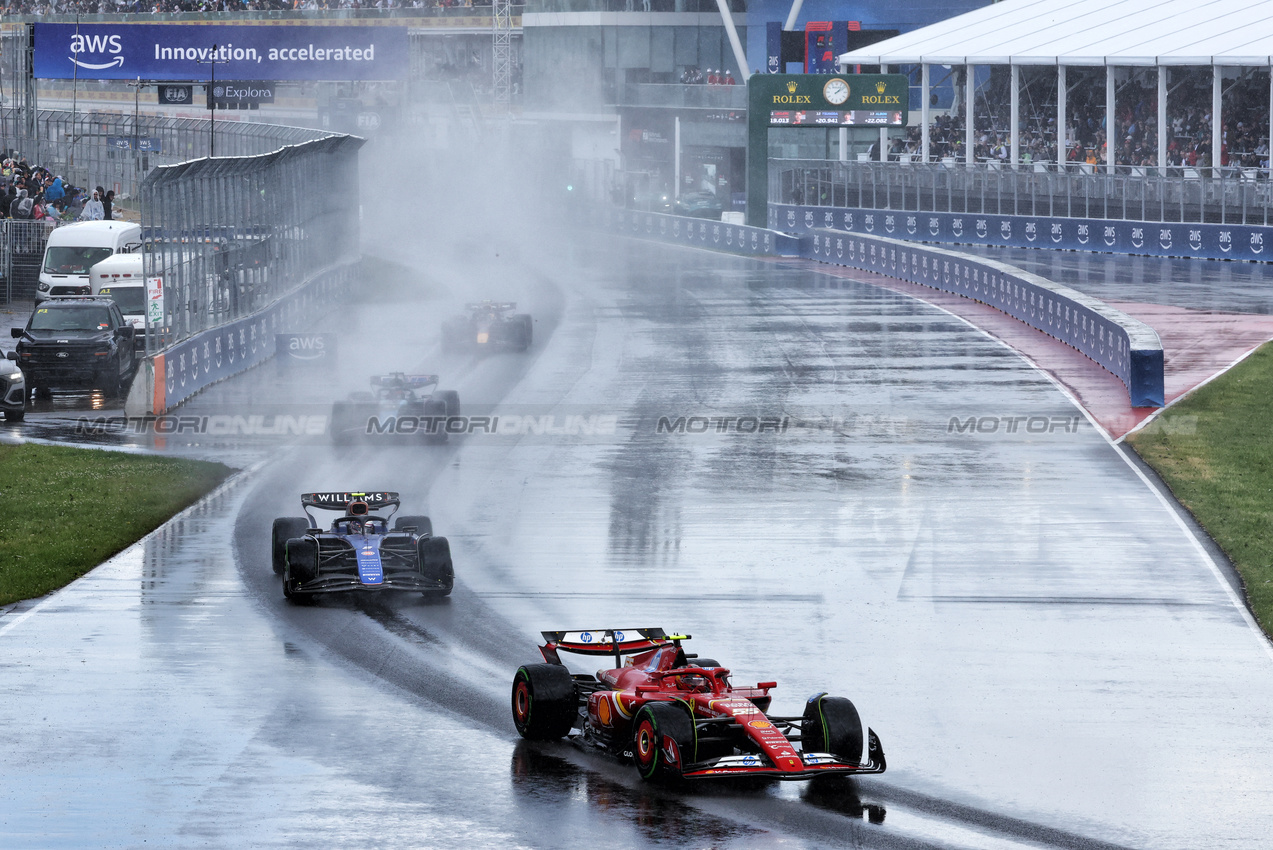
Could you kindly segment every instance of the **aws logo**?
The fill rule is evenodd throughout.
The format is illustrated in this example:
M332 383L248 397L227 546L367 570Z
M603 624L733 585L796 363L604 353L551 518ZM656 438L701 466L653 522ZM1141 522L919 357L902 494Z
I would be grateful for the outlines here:
M122 67L125 58L121 55L123 48L119 35L92 35L74 34L71 40L70 51L73 55L69 58L76 65L87 70L102 70L114 67ZM115 58L103 63L91 63L82 61L76 57L80 54L112 54Z

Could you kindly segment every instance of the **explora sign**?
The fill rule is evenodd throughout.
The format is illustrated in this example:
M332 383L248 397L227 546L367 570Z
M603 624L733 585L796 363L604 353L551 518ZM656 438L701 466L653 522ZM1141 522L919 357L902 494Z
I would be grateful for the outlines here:
M406 27L295 26L123 24L38 24L34 25L33 75L40 79L129 79L201 81L211 78L214 61L218 81L301 80L391 80L403 78L409 65Z

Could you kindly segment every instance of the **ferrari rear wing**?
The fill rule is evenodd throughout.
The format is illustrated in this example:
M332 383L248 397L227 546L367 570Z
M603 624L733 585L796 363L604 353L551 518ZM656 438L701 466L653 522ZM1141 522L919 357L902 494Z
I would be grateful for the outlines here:
M561 651L584 655L614 655L617 666L622 656L643 652L689 639L691 635L668 635L660 628L631 628L627 629L602 629L578 631L545 631L541 633L547 643L539 649L547 662L562 664L557 653Z

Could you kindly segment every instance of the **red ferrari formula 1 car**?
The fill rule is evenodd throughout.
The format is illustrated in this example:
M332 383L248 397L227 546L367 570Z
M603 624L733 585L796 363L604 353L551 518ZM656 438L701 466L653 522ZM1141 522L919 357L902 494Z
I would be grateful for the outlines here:
M512 713L517 730L524 738L546 740L565 738L577 727L573 740L633 761L644 779L762 776L785 780L809 779L817 776L879 774L887 769L883 749L874 731L867 729L867 759L863 762L863 729L858 713L850 700L818 693L808 699L802 717L767 716L774 682L762 682L753 687L735 687L729 682L730 671L715 661L685 653L681 645L690 635L668 635L660 628L543 632L546 644L539 649L546 663L525 665L518 669L512 686ZM613 657L616 666L591 675L570 673L560 660L559 652Z

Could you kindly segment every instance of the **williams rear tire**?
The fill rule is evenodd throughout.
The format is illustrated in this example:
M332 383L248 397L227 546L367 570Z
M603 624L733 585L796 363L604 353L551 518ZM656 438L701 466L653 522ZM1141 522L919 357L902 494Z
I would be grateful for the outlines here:
M860 765L863 751L864 734L860 717L853 703L846 698L828 696L824 693L814 695L807 701L802 720L801 731L802 750L806 753L825 752L843 759L854 765Z
M567 736L577 720L579 704L574 682L569 670L562 665L542 663L521 666L516 673L512 687L511 706L515 727L523 738L535 740L555 740Z
M394 527L394 532L404 531L409 527L415 527L417 536L428 537L432 536L432 527L430 517L422 515L403 515L395 518Z
M435 398L441 401L445 404L445 415L451 417L460 415L460 400L458 392L453 390L446 390L442 391L437 391L434 395Z
M287 542L294 538L302 538L309 527L308 519L290 517L274 519L271 534L272 566L275 574L282 574L286 566L286 550Z

